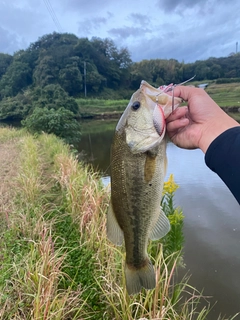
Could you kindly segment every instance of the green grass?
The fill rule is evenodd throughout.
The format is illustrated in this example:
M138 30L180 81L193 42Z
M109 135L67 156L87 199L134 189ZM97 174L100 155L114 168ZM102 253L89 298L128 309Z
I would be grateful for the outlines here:
M240 107L240 83L229 83L227 84L211 84L207 87L206 91L213 99L219 106L224 107L236 107L236 106Z
M11 204L11 211L1 216L3 227L0 232L0 320L35 320L39 319L50 320L88 319L111 320L130 320L144 318L149 319L166 319L177 320L206 319L211 307L207 301L202 308L198 303L205 300L202 294L192 287L187 278L176 280L176 269L182 259L180 247L173 246L175 251L171 253L172 241L182 243L183 239L180 232L183 217L181 212L173 207L174 180L170 178L165 190L164 202L165 210L170 207L169 216L179 231L175 234L170 234L163 245L169 248L165 255L161 243L156 242L149 247L155 265L157 280L156 289L149 291L143 291L139 294L131 297L127 295L123 270L125 254L123 249L112 245L106 238L106 215L109 199L109 189L103 187L100 177L89 168L79 163L68 147L53 135L42 134L36 138L23 131L0 129L0 136L4 137L1 147L3 148L14 139L19 152L19 161L15 179L15 186L8 200ZM168 197L166 192L170 192L172 196Z
M117 114L122 113L125 109L129 101L127 100L113 100L107 99L109 100L99 99L76 99L77 102L79 106L80 113L82 116L95 115L100 115L104 113L113 114Z
M240 112L236 113L234 113L228 112L228 115L233 118L240 123Z

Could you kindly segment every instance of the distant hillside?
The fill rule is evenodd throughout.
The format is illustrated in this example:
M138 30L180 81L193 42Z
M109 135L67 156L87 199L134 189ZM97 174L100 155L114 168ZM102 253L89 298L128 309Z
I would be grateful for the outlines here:
M77 109L70 97L79 98L86 96L119 99L128 99L131 92L139 87L140 81L143 79L156 86L171 83L179 83L195 75L195 80L200 81L204 80L240 78L240 54L234 54L228 57L216 58L212 57L204 61L198 61L186 64L173 59L161 59L161 50L159 50L159 59L142 61L134 64L127 48L118 48L111 39L89 38L79 38L73 34L66 34L53 33L45 35L32 44L25 50L20 50L12 56L0 52L0 120L11 118L25 119L28 115L32 113L35 107L42 108L58 108L63 107L72 111Z

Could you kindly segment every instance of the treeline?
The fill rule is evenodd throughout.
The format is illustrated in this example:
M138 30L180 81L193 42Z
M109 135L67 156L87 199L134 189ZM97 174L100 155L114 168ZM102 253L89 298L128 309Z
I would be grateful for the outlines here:
M111 39L89 38L79 38L72 34L51 33L40 38L25 50L21 50L12 55L0 53L0 120L17 118L24 119L33 113L36 108L41 109L45 108L55 110L65 108L77 116L79 109L74 98L87 96L91 97L116 98L129 98L131 92L137 89L142 79L147 81L155 86L171 83L180 83L196 74L195 80L240 78L240 54L233 54L229 57L217 58L209 58L208 60L189 63L180 62L174 59L168 60L164 59L144 60L140 62L134 63L127 48L118 48Z
M93 38L89 40L86 38L79 38L72 34L66 34L52 33L44 36L34 43L33 43L25 50L21 50L17 52L12 56L7 54L0 54L0 98L8 97L12 97L23 91L27 88L38 87L43 88L48 85L53 84L58 84L71 96L80 96L84 91L85 79L86 81L87 90L89 94L99 93L105 88L117 89L120 86L129 86L130 66L132 63L128 49L117 49L112 40L108 39L103 40L98 38Z
M12 55L0 53L0 98L1 100L7 97L13 97L20 93L24 93L27 88L43 88L51 84L59 85L71 96L75 97L84 95L86 83L87 94L91 96L96 95L100 95L110 89L117 91L124 89L129 89L136 90L139 86L139 82L143 79L156 86L173 82L178 83L190 78L196 73L196 80L240 77L240 55L237 54L222 58L210 58L204 61L197 61L193 63L188 63L180 62L174 59L168 60L164 59L144 60L134 64L127 48L118 49L112 40L108 39L93 38L90 40L86 38L79 38L72 34L66 34L52 33L39 38L39 40L33 43L25 50L21 50Z

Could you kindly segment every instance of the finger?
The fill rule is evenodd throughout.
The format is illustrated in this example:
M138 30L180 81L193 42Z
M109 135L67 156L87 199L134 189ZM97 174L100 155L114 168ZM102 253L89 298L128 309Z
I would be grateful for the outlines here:
M184 101L188 101L192 95L193 95L200 92L199 90L203 90L198 88L187 86L176 86L174 89L174 95L175 97L179 97L183 99Z
M184 107L177 108L174 112L169 115L170 116L166 118L166 122L168 123L169 122L174 121L178 119L182 118L186 115L188 111L188 107L184 106Z
M167 129L168 133L173 134L173 133L175 134L178 130L183 128L187 126L189 123L189 119L187 118L180 118L182 119L178 119L174 121L167 123Z

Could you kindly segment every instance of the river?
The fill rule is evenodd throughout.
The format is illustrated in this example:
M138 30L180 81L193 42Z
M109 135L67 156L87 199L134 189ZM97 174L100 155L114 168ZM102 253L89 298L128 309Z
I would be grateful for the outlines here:
M170 173L174 174L175 181L179 184L180 188L176 191L175 204L183 209L184 217L184 234L185 238L184 253L184 261L187 267L180 273L192 275L189 283L207 296L211 296L210 303L214 305L208 320L217 320L219 314L229 317L240 311L240 209L238 203L218 176L205 165L203 153L199 150L183 150L168 142L167 152L168 158L167 180ZM94 167L101 171L105 182L109 182L110 166L110 147L116 122L112 121L94 120L82 123L83 132L79 150L84 150L86 161L92 163ZM235 318L240 319L240 315Z

